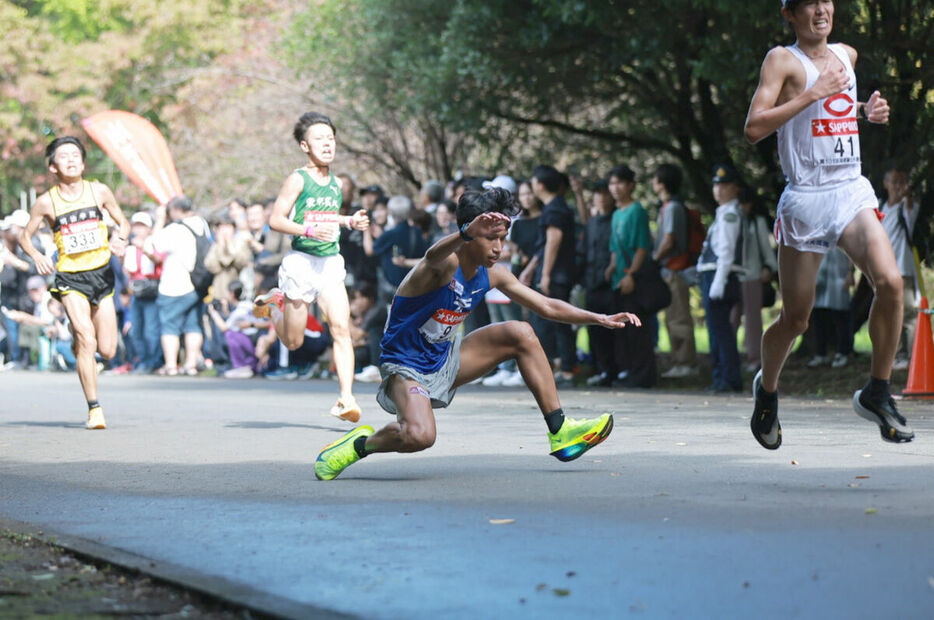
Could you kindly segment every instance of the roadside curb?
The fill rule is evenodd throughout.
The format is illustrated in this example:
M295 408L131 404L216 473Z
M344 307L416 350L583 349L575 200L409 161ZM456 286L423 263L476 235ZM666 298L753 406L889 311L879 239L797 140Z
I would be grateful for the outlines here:
M0 515L0 527L19 534L32 536L44 542L58 546L83 559L108 563L128 571L139 573L181 589L193 591L212 599L244 608L263 617L288 619L351 620L360 617L316 606L299 603L264 593L246 585L221 578L209 576L168 562L156 561L134 553L79 537L63 534L53 529L11 519Z

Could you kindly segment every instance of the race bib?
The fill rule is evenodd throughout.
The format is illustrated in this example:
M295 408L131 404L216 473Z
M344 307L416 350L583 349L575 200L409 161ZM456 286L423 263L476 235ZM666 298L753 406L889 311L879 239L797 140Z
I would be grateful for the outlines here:
M65 254L70 255L77 254L101 248L105 243L103 233L98 219L89 219L62 225L60 230Z
M332 211L305 211L303 220L304 226L313 225L317 227L322 226L337 229L339 228L339 213Z
M470 312L460 312L444 309L439 309L419 328L419 332L428 343L435 344L439 344L452 339L456 329L466 318Z
M824 100L821 106L826 115L811 121L814 160L821 166L835 166L857 164L861 163L858 122L856 116L856 102L846 93L840 93Z

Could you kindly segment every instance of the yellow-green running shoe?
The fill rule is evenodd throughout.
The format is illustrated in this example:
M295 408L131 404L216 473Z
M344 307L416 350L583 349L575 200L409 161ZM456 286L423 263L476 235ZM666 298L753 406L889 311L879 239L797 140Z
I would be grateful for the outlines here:
M347 467L360 459L354 447L354 441L361 436L368 437L375 432L371 426L365 425L356 428L349 432L339 439L325 447L318 456L314 468L315 476L320 480L331 480L335 478Z
M609 435L613 427L613 416L606 413L595 419L574 420L566 417L560 429L554 434L548 433L551 449L550 454L559 460L565 462L573 460L583 455L586 451L604 441Z

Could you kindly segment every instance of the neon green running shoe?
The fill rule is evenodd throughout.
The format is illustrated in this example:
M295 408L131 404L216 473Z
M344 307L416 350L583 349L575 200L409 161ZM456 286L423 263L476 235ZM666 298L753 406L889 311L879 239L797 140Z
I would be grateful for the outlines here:
M554 434L548 433L551 449L550 454L559 460L565 462L573 460L581 456L588 450L604 441L609 435L613 427L613 416L606 413L595 419L574 420L566 417L559 431Z
M374 433L372 426L364 425L352 430L336 441L328 445L320 452L315 463L314 470L316 478L320 480L331 480L335 478L346 468L361 458L357 453L354 447L354 441L361 436L368 437Z

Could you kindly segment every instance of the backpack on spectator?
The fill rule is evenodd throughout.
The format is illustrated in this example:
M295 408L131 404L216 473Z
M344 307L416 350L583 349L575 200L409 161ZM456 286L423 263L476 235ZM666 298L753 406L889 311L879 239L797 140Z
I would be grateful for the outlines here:
M205 259L210 249L212 244L207 234L199 235L189 226L183 222L178 222L191 232L195 239L196 247L196 252L194 266L190 274L191 281L199 298L204 299L208 294L211 286L213 282L214 276L207 268L205 264Z
M707 233L706 228L702 222L700 212L685 205L681 205L685 210L688 228L687 243L687 251L684 253L666 261L665 267L673 271L680 271L697 264L697 261L700 256Z

